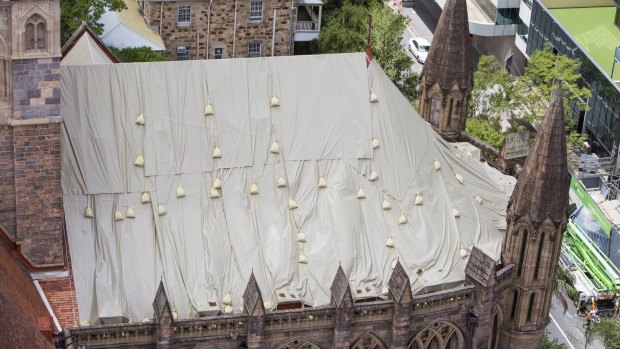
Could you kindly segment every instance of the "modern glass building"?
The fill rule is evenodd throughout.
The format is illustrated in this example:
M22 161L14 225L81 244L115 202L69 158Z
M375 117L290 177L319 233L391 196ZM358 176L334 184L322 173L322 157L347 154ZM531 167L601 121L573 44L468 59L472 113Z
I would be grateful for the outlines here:
M574 110L575 116L579 118L579 126L582 132L589 135L594 150L603 155L617 154L618 145L620 141L620 63L611 77L615 50L620 44L620 27L618 27L620 15L620 0L522 0L520 14L523 22L516 35L516 46L528 56L548 43L553 47L554 52L582 60L582 84L592 90L592 96L588 102L589 109L585 112Z

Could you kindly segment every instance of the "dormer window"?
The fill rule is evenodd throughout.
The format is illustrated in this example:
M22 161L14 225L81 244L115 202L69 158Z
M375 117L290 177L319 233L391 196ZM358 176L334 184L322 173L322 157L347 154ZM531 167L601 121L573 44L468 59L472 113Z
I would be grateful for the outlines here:
M28 19L26 23L25 30L25 41L26 51L40 51L46 49L46 24L44 19L39 15L35 14Z

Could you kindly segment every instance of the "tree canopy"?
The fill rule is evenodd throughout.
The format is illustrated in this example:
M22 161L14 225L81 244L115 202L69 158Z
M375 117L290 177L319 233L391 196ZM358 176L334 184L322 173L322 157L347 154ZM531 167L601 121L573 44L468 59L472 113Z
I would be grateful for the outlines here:
M143 46L144 47L118 49L114 47L109 47L114 54L120 61L125 63L134 62L143 62L166 61L169 59L163 56L158 53L154 52L148 46Z
M103 26L98 21L108 8L115 11L127 8L123 0L60 0L61 14L61 44L63 44L70 38L74 31L78 29L84 21L98 35L103 34Z
M476 137L492 145L496 144L498 137L495 131L502 133L498 120L503 117L514 119L524 119L534 124L541 121L551 100L552 94L561 82L564 93L565 119L568 145L572 147L579 146L588 137L577 132L576 127L577 120L572 114L571 105L575 105L579 109L585 110L587 106L586 101L591 95L591 91L586 88L579 87L581 76L580 71L580 61L566 56L554 54L548 45L542 50L538 50L531 55L523 76L517 77L510 74L491 56L481 56L474 77L471 102L469 106L466 131ZM509 133L520 129L518 127L503 131Z
M318 42L319 52L324 53L363 52L367 42L369 18L372 18L371 38L372 42L373 56L388 76L411 102L418 98L418 75L410 70L413 62L406 52L401 43L403 33L406 27L406 18L385 6L380 1L363 0L357 1L330 1L335 9L327 13ZM343 4L338 7L335 3Z

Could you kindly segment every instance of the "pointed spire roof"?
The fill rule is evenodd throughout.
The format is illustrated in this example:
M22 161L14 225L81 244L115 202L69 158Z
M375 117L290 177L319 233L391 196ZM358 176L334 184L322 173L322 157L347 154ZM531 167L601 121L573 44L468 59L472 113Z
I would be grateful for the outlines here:
M559 223L566 218L566 211L569 201L569 176L567 167L566 138L564 124L563 91L559 85L552 98L533 145L527 158L508 206L508 210L516 218L529 213L532 223L536 226L543 222L548 216L555 223Z
M428 87L438 81L441 88L445 90L451 89L455 82L462 88L471 88L473 85L473 75L472 62L470 52L471 46L469 38L468 18L466 0L447 0L442 11L426 61L421 74Z

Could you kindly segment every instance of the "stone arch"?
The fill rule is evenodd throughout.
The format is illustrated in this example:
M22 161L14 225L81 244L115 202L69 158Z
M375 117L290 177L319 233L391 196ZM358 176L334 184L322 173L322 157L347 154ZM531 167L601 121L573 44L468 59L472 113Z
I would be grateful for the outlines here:
M372 333L365 333L356 340L351 346L352 349L385 349L387 348L379 338Z
M465 341L462 333L456 326L451 323L442 321L438 321L431 324L418 333L411 341L407 349L464 349L465 345Z
M47 22L44 17L36 13L29 17L25 22L24 27L24 45L26 51L41 51L47 49Z
M489 344L488 349L499 349L499 331L503 323L503 314L502 310L500 306L496 304L494 307L491 319L492 319L491 324L490 330L491 332L489 338Z
M311 342L304 339L298 338L294 338L292 339L288 339L273 347L276 349L319 349L321 348L317 345Z

